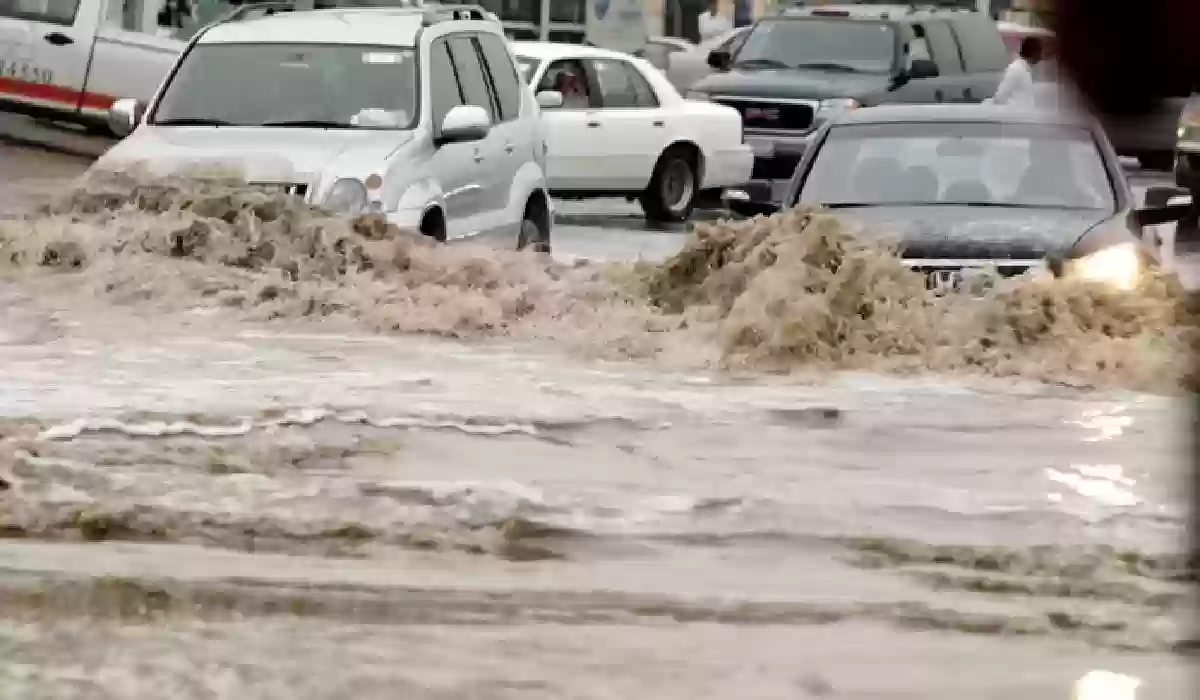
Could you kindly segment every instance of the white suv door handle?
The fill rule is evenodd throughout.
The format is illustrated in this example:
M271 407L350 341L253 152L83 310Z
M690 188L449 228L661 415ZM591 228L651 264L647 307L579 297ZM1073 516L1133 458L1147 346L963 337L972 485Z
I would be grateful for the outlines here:
M482 162L484 159L484 157L480 151L477 148L474 152L473 158L476 163Z
M506 143L504 147L505 152L510 154L514 151L515 147L512 143Z

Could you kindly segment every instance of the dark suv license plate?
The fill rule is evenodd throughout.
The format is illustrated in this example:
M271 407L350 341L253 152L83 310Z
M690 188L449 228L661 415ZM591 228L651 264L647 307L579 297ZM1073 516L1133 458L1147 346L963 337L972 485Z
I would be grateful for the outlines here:
M942 270L933 270L925 273L926 288L939 294L943 294L953 292L959 290L963 285L965 277L962 269L944 269Z

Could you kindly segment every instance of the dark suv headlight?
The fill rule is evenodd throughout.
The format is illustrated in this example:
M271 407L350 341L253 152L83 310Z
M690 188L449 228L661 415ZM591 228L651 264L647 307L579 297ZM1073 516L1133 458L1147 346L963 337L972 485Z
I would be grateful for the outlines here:
M1108 247L1083 257L1064 261L1063 276L1068 279L1077 279L1105 284L1114 288L1129 291L1137 288L1141 280L1144 269L1143 257L1137 243L1129 242Z

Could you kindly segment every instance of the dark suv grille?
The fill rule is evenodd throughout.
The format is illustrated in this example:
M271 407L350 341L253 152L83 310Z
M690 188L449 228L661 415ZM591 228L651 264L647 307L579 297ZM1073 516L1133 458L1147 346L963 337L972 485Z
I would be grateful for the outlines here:
M812 104L800 102L769 102L750 99L715 97L715 101L735 108L742 114L744 128L783 131L805 131L811 128L815 111Z
M911 269L922 274L925 278L926 288L932 290L945 291L950 288L959 288L964 281L964 274L969 272L972 268L977 269L985 267L984 265L957 265L944 261L906 260ZM1002 278L1016 277L1026 273L1038 263L1034 261L997 261L993 266L997 275Z

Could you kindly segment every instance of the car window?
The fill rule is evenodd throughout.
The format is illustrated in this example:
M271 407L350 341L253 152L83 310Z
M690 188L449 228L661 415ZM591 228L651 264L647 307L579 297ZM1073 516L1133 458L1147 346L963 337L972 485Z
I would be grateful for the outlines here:
M521 102L521 84L516 72L511 56L503 39L493 35L480 33L476 38L486 63L488 73L497 98L500 114L500 121L508 121L519 117Z
M630 62L612 59L600 59L588 61L599 89L600 108L644 108L657 106L657 101L652 90L638 70Z
M745 69L789 67L800 67L820 63L826 70L831 63L848 71L882 73L890 72L895 62L896 44L894 29L889 23L879 21L816 19L765 19L754 26L736 56L735 65Z
M417 121L419 100L415 58L411 49L389 46L328 44L240 43L197 44L187 54L166 86L150 122L206 120L244 126L302 126L301 122L321 122L331 127L354 128L408 129Z
M800 201L827 204L910 205L965 204L995 204L1023 207L1115 209L1115 198L1102 157L1091 134L1085 128L1050 125L974 123L959 124L923 123L919 124L849 125L834 127L817 154L803 185Z
M945 21L933 21L924 24L925 34L933 59L937 64L941 74L961 74L963 70L963 63L961 53L956 40L950 27Z
M28 20L66 26L72 26L79 7L79 0L0 0L0 17Z
M629 78L634 89L638 106L649 108L659 106L659 101L656 93L648 81L637 67L630 63L625 63L625 69L629 74Z
M439 128L449 111L454 107L465 104L455 72L447 41L443 38L433 41L430 50L430 67L429 78L433 124Z
M537 86L537 91L554 90L561 92L564 98L562 109L585 109L599 106L599 99L590 83L582 62L574 59L553 61L547 68Z
M956 35L962 52L966 72L988 72L1003 71L1009 62L1007 51L998 29L990 19L979 13L956 13L948 20Z
M491 94L487 86L484 70L470 36L456 35L449 38L448 43L452 60L465 104L478 106L484 109L489 115L493 124L498 121Z

